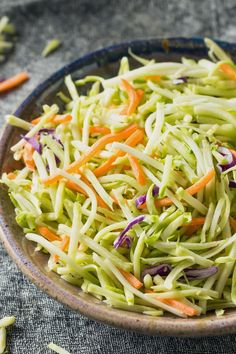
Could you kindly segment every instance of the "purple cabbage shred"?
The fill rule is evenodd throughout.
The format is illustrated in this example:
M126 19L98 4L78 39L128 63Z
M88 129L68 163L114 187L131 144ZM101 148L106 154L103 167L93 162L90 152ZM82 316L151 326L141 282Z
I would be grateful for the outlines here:
M130 221L126 227L120 234L114 242L113 244L116 249L123 245L126 241L128 248L131 242L130 237L128 241L127 238L126 234L134 225L139 223L143 221L144 221L145 217L144 215L140 215L142 216L138 216L131 221Z
M217 166L218 169L220 173L221 173L227 170L236 165L236 159L229 149L224 147L219 147L217 151L223 156L226 158L227 162L226 164L222 164L218 163Z
M150 274L152 276L160 275L161 276L166 276L170 273L172 269L171 265L167 264L160 264L160 265L149 267L151 268L145 268L141 273L141 279L144 280L142 279L146 276L144 275Z
M214 266L210 266L212 267L202 268L186 268L184 271L184 273L188 280L199 280L207 278L217 273L218 271L218 267ZM184 277L181 277L180 280L184 280Z
M188 77L180 77L178 78L173 80L173 84L178 85L185 83L187 83L188 79Z
M148 196L144 195L142 195L138 197L135 201L136 208L138 208L146 202L146 197ZM157 196L159 192L159 187L155 185L153 188L153 189L152 193L153 197Z
M42 153L42 146L38 141L36 136L30 138L23 135L20 136L27 142L40 154Z
M229 188L236 188L236 182L234 180L230 180L229 183Z

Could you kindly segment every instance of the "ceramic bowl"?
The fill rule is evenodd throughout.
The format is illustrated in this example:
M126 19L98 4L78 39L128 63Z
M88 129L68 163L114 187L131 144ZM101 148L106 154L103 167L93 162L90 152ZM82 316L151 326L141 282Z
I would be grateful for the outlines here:
M29 277L37 286L58 301L92 319L103 322L109 325L152 335L183 336L201 336L221 334L236 332L236 310L227 310L225 315L217 318L213 312L197 318L184 319L175 317L168 314L162 317L157 318L111 308L87 294L83 293L80 289L65 282L56 274L47 270L47 255L39 252L34 252L35 244L25 239L22 231L15 221L14 209L11 203L5 188L0 187L0 216L1 238L3 243L9 254L25 275ZM207 57L207 52L202 39L198 38L187 39L183 38L172 38L168 39L153 39L128 42L102 49L87 55L63 67L35 89L18 108L15 115L28 120L38 115L42 104L56 102L61 104L54 94L63 88L63 77L70 73L75 79L88 74L97 74L106 77L110 77L116 74L120 57L126 55L129 47L137 54L156 58L160 61L179 61L182 56L193 58ZM20 130L6 125L3 132L0 143L0 173L16 167L10 152L10 146L17 142ZM223 42L219 42L221 46L234 57L236 57L236 45Z

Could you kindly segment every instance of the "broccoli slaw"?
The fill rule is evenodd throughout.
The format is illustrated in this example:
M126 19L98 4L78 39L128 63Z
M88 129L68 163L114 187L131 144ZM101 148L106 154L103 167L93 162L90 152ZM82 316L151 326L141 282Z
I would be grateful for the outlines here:
M57 104L43 106L41 115L28 122L12 115L7 116L7 123L25 130L19 140L11 149L15 160L22 160L22 169L3 173L1 180L8 188L10 198L15 207L16 221L22 228L27 239L37 243L36 251L43 251L49 254L48 269L57 273L66 281L77 286L112 307L152 316L160 316L167 312L182 317L198 316L212 310L219 311L236 306L236 211L234 207L236 180L236 67L230 57L212 40L204 39L209 51L209 59L196 60L184 58L179 62L157 62L139 57L129 50L129 54L142 65L132 71L127 56L121 59L118 76L108 79L93 75L74 81L69 74L65 79L66 91L57 93L65 107L62 113ZM83 85L89 86L88 93L84 94Z

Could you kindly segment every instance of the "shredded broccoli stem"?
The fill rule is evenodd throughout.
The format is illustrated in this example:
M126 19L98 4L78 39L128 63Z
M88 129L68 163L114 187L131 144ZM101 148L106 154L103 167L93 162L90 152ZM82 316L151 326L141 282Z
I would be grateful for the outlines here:
M222 315L225 308L234 307L236 303L236 269L236 212L234 207L236 195L234 188L236 177L235 165L236 85L234 78L235 65L230 57L212 40L206 39L210 59L191 60L183 57L182 62L169 62L161 63L137 56L130 49L128 54L139 63L140 67L133 69L128 57L121 58L117 77L107 78L91 75L74 80L70 74L65 79L65 91L57 93L65 110L55 105L44 105L38 121L34 124L12 115L6 117L8 124L25 130L25 135L11 148L15 159L24 161L24 167L2 175L1 182L7 186L11 200L15 207L16 219L28 239L36 243L38 250L43 250L49 254L48 267L70 283L109 305L124 310L157 317L167 312L182 317L204 314L214 309L217 315ZM0 20L0 31L7 26L6 20ZM66 352L54 345L50 346L60 353ZM1 320L0 328L5 327L6 321ZM89 88L85 94L84 85Z

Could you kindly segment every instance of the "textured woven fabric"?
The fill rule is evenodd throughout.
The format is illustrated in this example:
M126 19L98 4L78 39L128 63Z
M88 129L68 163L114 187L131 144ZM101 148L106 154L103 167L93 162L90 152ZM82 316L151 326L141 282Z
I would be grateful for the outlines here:
M234 24L236 9L235 1L208 0L198 1L181 0L177 1L151 1L145 0L116 1L94 0L84 1L68 0L64 1L48 0L43 1L31 0L0 0L0 16L7 13L16 25L19 32L19 36L15 50L6 64L0 66L0 76L12 75L22 69L28 69L32 79L21 88L0 99L0 115L2 125L4 113L12 113L25 96L41 81L64 64L87 52L103 46L129 39L162 36L208 36L234 41L236 34ZM8 332L8 349L11 354L49 353L45 345L52 340L74 354L117 354L121 353L130 354L203 353L228 354L236 352L236 335L221 337L191 339L187 338L183 339L164 337L160 338L145 336L116 329L97 323L69 310L47 296L28 281L12 262L4 250L0 246L0 316L14 314L17 318L17 322ZM57 53L45 59L40 58L40 53L47 40L56 37L62 40L63 46Z

